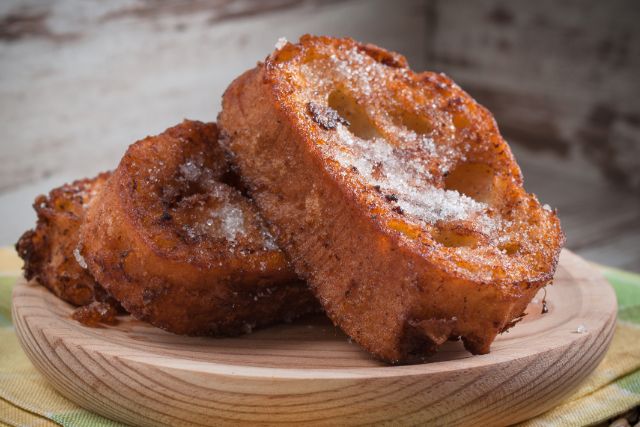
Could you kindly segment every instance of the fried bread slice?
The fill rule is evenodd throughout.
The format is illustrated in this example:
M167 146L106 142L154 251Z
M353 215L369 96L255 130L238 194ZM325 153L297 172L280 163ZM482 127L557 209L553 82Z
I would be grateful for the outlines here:
M487 353L496 335L514 324L537 291L552 279L564 237L556 214L525 192L520 171L491 114L444 75L431 72L413 73L403 56L349 39L303 36L298 44L287 43L234 81L224 94L219 121L221 138L263 217L272 225L272 231L281 248L287 252L300 276L306 279L330 318L358 343L378 357L392 363L417 361L434 352L445 340L461 337L468 351L477 354Z
M302 314L318 310L318 305L305 283L298 278L268 232L252 203L237 190L226 184L228 171L224 155L217 141L216 124L186 121L159 135L148 137L131 145L104 188L90 204L81 232L82 254L94 277L134 316L171 332L190 335L234 335L249 332L252 328L294 318Z
M19 255L24 261L24 275L28 280L35 279L54 293L58 297L74 305L83 306L95 301L104 302L109 298L89 272L79 252L79 231L84 217L87 204L105 183L110 174L106 172L91 179L81 179L52 190L47 196L43 195L38 196L33 205L37 215L37 223L35 228L24 233L16 244L16 249Z

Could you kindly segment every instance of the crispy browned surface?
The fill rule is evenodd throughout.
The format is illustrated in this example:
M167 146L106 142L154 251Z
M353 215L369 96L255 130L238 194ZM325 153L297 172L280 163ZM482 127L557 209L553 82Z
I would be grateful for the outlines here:
M104 184L110 173L103 173L92 179L79 180L52 190L48 196L41 195L37 197L33 205L38 217L35 229L25 232L16 245L17 252L24 261L24 274L27 279L36 279L60 298L75 305L83 305L91 303L95 299L102 301L107 299L106 294L85 268L81 267L74 253L78 247L80 226L84 217L85 206L93 196Z
M563 238L557 216L524 191L520 171L491 114L444 75L429 72L413 73L402 56L346 39L304 36L298 44L288 44L233 82L225 93L219 123L224 132L223 141L263 216L271 223L279 244L289 255L301 277L306 278L332 320L369 351L389 362L411 361L431 353L447 339L460 336L472 353L486 353L498 333L510 327L539 289L552 279Z
M253 328L292 318L317 309L317 304L303 281L299 280L272 239L250 201L221 180L226 179L227 166L217 140L216 125L192 121L185 121L159 135L146 138L130 146L105 188L90 205L82 232L83 254L91 271L104 287L133 315L174 333L196 335L232 335L249 331Z

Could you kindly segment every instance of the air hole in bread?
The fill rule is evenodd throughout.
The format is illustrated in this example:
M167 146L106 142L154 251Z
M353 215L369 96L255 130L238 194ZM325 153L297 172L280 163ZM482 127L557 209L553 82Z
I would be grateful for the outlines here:
M446 247L476 247L478 244L478 237L465 230L445 228L442 228L434 232L433 237L435 241Z
M493 183L495 171L492 167L483 163L467 162L458 165L446 176L444 185L446 190L454 190L471 198L477 201L486 203L492 200Z
M392 219L387 223L390 228L403 234L407 237L411 239L415 239L419 237L421 233L421 229L414 225L412 225L404 221L399 220L395 219Z
M499 246L499 249L508 255L512 255L516 253L520 250L521 245L515 242L508 242Z
M350 95L341 89L336 89L329 94L328 101L329 107L337 111L340 116L346 120L349 124L348 128L351 133L360 138L367 140L375 138L380 136L363 107Z
M400 113L396 116L397 123L401 126L403 126L419 135L425 135L431 133L433 128L430 122L424 117L420 115L416 114L412 112L405 111Z
M468 127L471 123L469 118L467 114L463 113L456 113L452 116L452 120L454 125L457 129L462 129Z

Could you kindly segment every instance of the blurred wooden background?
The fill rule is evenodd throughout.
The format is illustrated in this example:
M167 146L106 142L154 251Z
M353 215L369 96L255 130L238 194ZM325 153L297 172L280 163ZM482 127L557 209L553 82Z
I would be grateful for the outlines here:
M414 68L443 71L494 112L503 134L510 141L524 172L526 187L558 210L568 237L568 246L593 261L640 271L640 22L640 3L633 0L597 1L469 1L409 0L405 1L233 0L84 0L5 0L0 3L0 213L0 245L12 244L36 219L30 206L35 195L68 181L114 167L129 143L185 119L216 120L222 91L233 78L270 52L279 36L294 40L306 32L352 37L404 53Z
M594 0L480 1L426 1L427 26L426 67L447 73L480 102L493 112L503 134L512 145L524 173L526 187L552 206L557 207L567 236L567 246L591 260L640 272L640 2L633 0L598 1Z

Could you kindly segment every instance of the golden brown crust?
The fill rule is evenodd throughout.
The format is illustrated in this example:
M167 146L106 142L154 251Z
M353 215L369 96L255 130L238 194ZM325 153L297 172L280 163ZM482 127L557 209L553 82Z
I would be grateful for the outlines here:
M250 201L233 188L221 181L226 179L227 165L217 141L216 125L186 120L181 124L169 129L162 134L146 138L130 146L105 188L91 204L82 231L83 255L91 271L104 287L134 316L173 333L195 335L232 335L247 332L253 328L292 318L317 309L317 304L305 285L290 268L283 254L276 246Z
M24 274L27 279L35 279L60 298L75 305L86 305L96 300L103 301L107 299L106 294L87 270L78 263L83 262L78 253L79 229L84 217L85 206L93 196L104 184L110 173L103 173L92 179L82 179L52 190L48 196L41 195L36 198L33 206L37 214L37 224L35 229L25 232L16 244L16 249L19 255L24 261Z
M223 98L223 110L219 118L224 143L263 216L268 219L280 246L289 254L299 275L306 278L332 320L365 348L390 363L412 360L429 354L450 337L461 336L470 352L485 353L497 334L511 326L538 289L551 281L563 239L557 216L524 191L518 167L491 114L445 76L431 72L413 73L401 56L347 39L305 36L296 44L287 44L231 84Z

